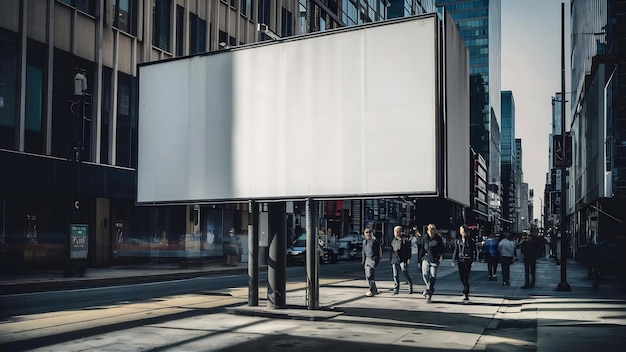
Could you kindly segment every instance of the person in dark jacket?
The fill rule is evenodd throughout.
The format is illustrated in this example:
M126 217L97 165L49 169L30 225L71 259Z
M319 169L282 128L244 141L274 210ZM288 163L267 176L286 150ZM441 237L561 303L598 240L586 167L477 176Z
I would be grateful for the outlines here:
M499 253L498 252L498 244L499 242L494 233L490 233L487 240L485 242L482 249L486 263L487 263L489 277L488 278L489 281L497 281L497 276L496 274L497 270Z
M433 224L429 224L427 227L427 236L422 236L422 241L420 249L420 258L422 259L422 263L421 267L423 280L426 286L426 288L423 294L429 303L432 301L432 296L435 291L435 287L437 271L439 265L443 260L443 256L445 249L443 239L437 232L437 227Z
M457 263L461 283L463 284L463 300L468 302L470 289L469 278L470 273L473 262L473 258L475 257L476 247L474 240L470 237L468 226L464 224L459 228L460 238L455 241L455 248L453 253L452 262L453 267Z
M538 247L538 241L533 235L529 235L525 234L522 242L520 246L521 251L523 255L524 259L523 258L525 273L525 284L520 288L524 289L534 287L535 283L536 261L539 252Z
M375 268L378 264L382 255L382 248L379 241L374 237L372 228L368 227L364 230L364 238L362 249L362 264L364 265L365 275L369 288L365 295L369 297L379 294L375 281Z
M411 253L411 244L410 239L402 236L403 226L394 226L394 237L391 243L390 261L392 268L392 272L394 284L394 289L393 294L395 295L399 293L400 282L399 277L399 272L401 271L408 282L409 286L409 294L413 294L413 283L408 270L408 265L410 261Z

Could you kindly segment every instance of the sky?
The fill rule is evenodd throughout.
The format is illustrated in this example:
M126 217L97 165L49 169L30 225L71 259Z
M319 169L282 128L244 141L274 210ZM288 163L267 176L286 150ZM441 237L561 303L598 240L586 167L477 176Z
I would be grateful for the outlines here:
M502 29L501 58L501 90L511 90L515 101L516 138L521 138L523 154L522 163L524 182L529 183L529 189L534 189L534 210L533 219L540 219L543 194L548 168L548 146L552 115L551 98L561 91L561 4L565 2L565 34L566 92L570 90L568 75L569 65L569 23L568 19L569 1L551 0L502 0L502 9L501 25Z

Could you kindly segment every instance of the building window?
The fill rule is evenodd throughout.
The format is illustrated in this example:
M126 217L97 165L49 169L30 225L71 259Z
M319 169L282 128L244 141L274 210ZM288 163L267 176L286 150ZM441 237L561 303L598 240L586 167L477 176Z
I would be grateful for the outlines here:
M190 41L189 46L190 50L190 54L201 53L206 51L206 21L202 19L195 14L191 13L190 16L190 32L189 39Z
M110 164L109 151L110 125L112 110L112 81L112 69L105 66L103 67L102 84L102 91L101 124L102 124L100 140L100 163L106 164Z
M0 28L0 148L15 149L16 146L15 131L17 111L16 101L17 95L17 74L18 70L17 57L17 37L16 33L6 31Z
M96 16L95 15L96 4L97 0L58 0L62 3L64 3L92 16Z
M25 144L24 142L25 151L36 153L43 153L42 117L43 109L43 71L41 68L28 65L26 71L26 95L25 128Z
M119 29L132 35L136 35L137 30L136 27L137 14L136 7L136 0L112 0L112 6L113 26Z
M38 42L33 41L29 41L27 47L26 85L25 86L25 120L24 151L43 154L45 150L44 147L45 143L44 139L45 135L42 131L45 131L44 121L43 117L44 113L45 100L44 96L45 62L46 55L45 46Z
M283 7L282 9L281 24L281 37L285 38L283 37L293 36L294 32L293 16L292 12Z
M176 56L183 56L184 54L183 50L184 32L184 11L183 7L177 5L176 10Z
M265 24L269 26L270 24L270 0L258 0L258 22L261 23Z
M133 153L137 146L136 115L136 79L120 72L119 76L118 93L118 107L116 137L116 165L132 167L136 167L136 157Z
M170 18L171 0L153 0L153 45L163 50L168 51L170 50L170 32L171 22Z
M241 0L241 11L242 15L246 16L252 16L252 0Z

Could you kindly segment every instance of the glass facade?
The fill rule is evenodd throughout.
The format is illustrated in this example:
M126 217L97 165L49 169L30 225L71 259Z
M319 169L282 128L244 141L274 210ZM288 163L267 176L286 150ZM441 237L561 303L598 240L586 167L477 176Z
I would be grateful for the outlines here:
M626 73L623 63L623 59L626 49L623 45L626 29L626 10L620 0L587 0L573 1L565 11L570 11L571 65L571 96L566 94L566 132L572 137L572 164L567 171L566 200L564 204L567 219L560 219L567 224L571 237L572 250L575 254L580 246L593 242L611 241L615 235L626 231L626 222L614 219L622 219L626 205L626 116L626 97L623 89L618 89L617 85L623 85L622 79ZM561 186L561 170L551 159L550 181L546 188L546 198ZM554 103L554 119L560 123L560 107L562 99L558 94ZM561 215L555 201L548 205L554 215ZM561 135L561 130L554 129L553 135ZM552 220L547 226L557 226Z
M517 145L515 135L515 103L512 91L502 91L501 96L502 105L501 120L502 124L501 129L501 165L502 175L501 179L503 200L502 205L502 218L509 220L511 222L505 222L503 227L511 231L517 232L513 225L517 223L516 213L519 213L518 192L520 188L518 171L520 171L517 156Z
M485 158L488 169L488 179L491 203L491 217L497 222L499 211L498 201L501 189L500 146L500 124L501 102L500 98L501 34L501 0L436 0L436 6L445 7L457 25L470 54L470 142L473 149Z

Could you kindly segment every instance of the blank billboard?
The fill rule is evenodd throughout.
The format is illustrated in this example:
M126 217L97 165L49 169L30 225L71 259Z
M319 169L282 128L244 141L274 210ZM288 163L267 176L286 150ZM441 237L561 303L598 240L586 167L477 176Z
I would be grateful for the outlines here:
M139 66L139 90L138 203L152 203L319 198L370 197L401 195L434 195L441 192L441 158L437 79L437 20L435 15L350 28L258 45L244 46L210 55L192 57ZM467 145L465 150L447 151L468 156Z

